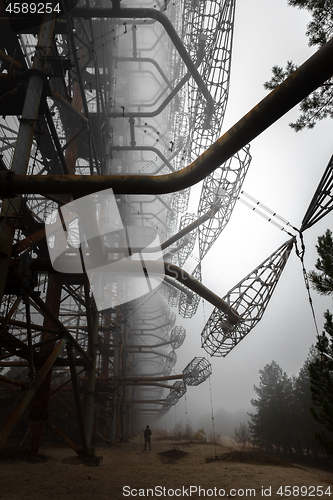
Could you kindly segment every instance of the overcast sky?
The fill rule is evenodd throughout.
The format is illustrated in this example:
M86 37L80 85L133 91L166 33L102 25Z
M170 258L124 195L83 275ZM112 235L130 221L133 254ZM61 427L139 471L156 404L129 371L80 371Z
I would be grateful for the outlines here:
M224 358L209 358L213 367L211 381L214 413L222 408L228 411L251 408L250 401L254 396L253 385L259 383L259 370L274 359L290 375L297 374L308 354L310 346L316 341L316 334L302 274L301 264L293 251L261 322ZM271 77L271 69L274 64L284 66L288 59L299 65L316 50L307 46L306 25L310 18L305 12L287 5L287 0L237 0L229 103L221 135L245 114L267 94L262 84ZM302 219L332 153L331 140L333 129L333 121L325 120L312 129L296 133L287 125L299 115L295 108L251 143L252 162L243 186L244 190L299 228ZM229 223L203 262L203 283L216 293L222 296L288 239L288 236L238 202ZM189 320L179 320L176 324L183 324L187 331L186 343L177 351L178 360L175 370L178 374L194 356L207 356L201 347L200 334L213 308L206 303L200 305L197 315ZM189 387L186 398L187 417L195 425L202 413L209 413L211 408L209 385L207 381L198 387ZM306 248L305 263L308 271L315 268L317 237L333 226L333 213L304 233ZM331 299L320 297L312 290L313 300L320 332L323 326L323 312L331 306ZM160 423L185 421L185 400L183 398Z

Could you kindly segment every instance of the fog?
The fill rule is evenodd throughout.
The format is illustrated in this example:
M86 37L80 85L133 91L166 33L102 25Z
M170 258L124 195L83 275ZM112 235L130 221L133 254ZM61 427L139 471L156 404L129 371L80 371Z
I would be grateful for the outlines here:
M306 359L311 345L316 342L316 332L302 273L301 263L293 250L261 322L224 358L209 358L213 368L211 379L196 387L188 388L186 399L182 398L157 425L174 428L175 422L189 420L194 428L205 427L206 434L210 432L212 408L217 433L232 433L240 421L248 421L247 411L251 410L251 398L256 397L252 387L259 384L259 370L274 359L289 376L296 375ZM287 125L299 115L298 109L294 109L254 140L251 146L252 163L243 186L245 191L298 227L330 158L333 123L328 120L318 123L313 130L306 130L296 133ZM261 0L241 0L237 3L230 96L222 132L227 130L267 94L262 84L270 78L272 65L284 66L289 59L298 64L303 62L316 50L308 47L305 32L309 16L303 11L287 6L285 2ZM238 202L229 223L203 262L203 283L221 296L279 247L289 236ZM205 303L200 305L195 318L181 321L187 332L186 343L177 351L178 361L174 371L179 373L192 356L206 356L200 345L200 334L213 308ZM305 264L307 271L313 269L317 258L315 246L318 238L332 225L333 215L329 215L303 234L306 247ZM332 305L331 299L321 297L311 291L319 332L323 326L323 312ZM192 190L192 198L199 191L197 187Z

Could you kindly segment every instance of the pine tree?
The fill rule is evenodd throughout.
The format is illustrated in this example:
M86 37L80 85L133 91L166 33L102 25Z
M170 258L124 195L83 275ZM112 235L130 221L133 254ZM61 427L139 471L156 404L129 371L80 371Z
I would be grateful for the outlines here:
M320 448L318 443L315 438L315 433L321 430L319 425L314 418L310 410L312 403L312 397L311 388L309 367L318 357L318 350L312 345L308 357L299 372L298 376L293 378L293 396L292 407L293 433L294 437L293 441L295 450L298 455L308 454L318 455Z
M309 355L297 377L288 378L287 374L282 369L274 360L260 371L260 385L254 388L259 398L250 402L257 409L257 413L250 414L251 420L249 426L254 444L269 451L286 452L290 454L304 455L304 453L314 456L320 454L320 447L315 438L315 433L321 434L322 426L312 415L310 409L312 402L309 367L318 359L318 351L312 346Z
M324 330L317 338L316 347L319 353L317 359L309 365L312 399L314 407L310 410L317 421L326 428L316 433L316 437L318 441L329 455L333 455L333 321L332 314L327 310L324 315L325 319ZM318 245L316 245L318 256L315 266L318 272L314 271L309 273L309 278L314 289L321 295L333 295L333 243L332 232L328 229L324 235L318 238Z
M314 289L321 295L329 295L333 294L333 242L332 233L328 228L326 232L323 236L318 237L318 245L316 245L317 252L319 256L315 265L316 269L320 272L312 271L309 274L309 279Z
M259 387L253 386L258 398L250 402L257 410L257 414L250 414L251 420L249 424L254 443L271 451L291 451L291 403L292 385L286 374L276 362L272 361L259 371L260 375L260 382Z
M333 455L333 321L332 314L326 310L325 317L324 332L318 338L316 346L320 355L309 367L313 406L311 409L313 415L316 420L326 428L316 433L316 438L328 455Z
M333 0L288 0L288 5L308 10L313 17L307 27L306 35L308 39L309 46L322 46L333 36ZM289 124L296 132L305 128L313 128L317 122L327 117L333 118L333 78L326 81L322 86L307 97L300 103L300 109L301 113L298 119L293 123ZM274 66L272 69L273 77L263 85L267 89L273 89L288 77L297 67L292 61L288 61L285 69L279 66Z

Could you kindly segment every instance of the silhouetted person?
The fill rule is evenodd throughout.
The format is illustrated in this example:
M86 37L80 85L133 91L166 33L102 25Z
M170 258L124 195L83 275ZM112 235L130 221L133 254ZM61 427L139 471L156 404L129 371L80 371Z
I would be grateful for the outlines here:
M146 451L147 445L147 444L149 445L149 449L151 452L151 435L152 433L149 427L149 425L148 424L144 432L144 436L145 442L144 451Z

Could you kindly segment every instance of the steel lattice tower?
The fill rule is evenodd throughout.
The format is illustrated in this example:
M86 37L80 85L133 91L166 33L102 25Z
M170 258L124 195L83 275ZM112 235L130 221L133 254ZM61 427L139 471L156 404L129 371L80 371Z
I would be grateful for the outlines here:
M194 317L201 297L216 307L202 335L205 350L223 355L245 336L261 316L275 286L292 243L287 243L222 299L206 287L201 273L201 262L229 220L250 163L248 143L333 73L327 61L332 59L332 44L300 68L279 93L269 96L230 131L219 138L228 97L235 7L235 0L194 1L102 0L97 2L54 0L52 12L40 16L28 15L23 20L3 11L0 54L0 189L1 203L0 226L0 365L1 403L8 405L1 418L0 447L13 435L22 443L29 437L31 455L37 455L46 426L88 462L94 459L94 443L99 440L110 442L135 434L144 420L162 415L184 395L188 387L204 382L211 373L211 364L197 356L182 370L177 368L177 351L185 340L185 329L177 323L180 317ZM126 288L123 273L111 282L99 269L126 261L126 271L136 278L139 266L146 293L124 300L118 298ZM191 186L204 181L196 215L187 213ZM72 408L65 423L59 408ZM119 227L113 226L115 213L120 215ZM15 380L14 371L20 369L20 380ZM194 254L195 266L190 263Z

